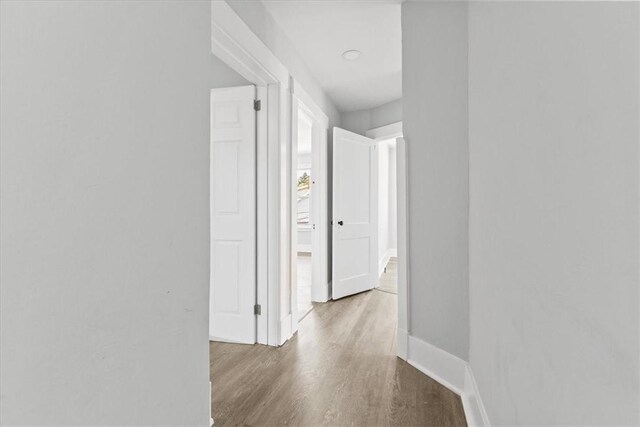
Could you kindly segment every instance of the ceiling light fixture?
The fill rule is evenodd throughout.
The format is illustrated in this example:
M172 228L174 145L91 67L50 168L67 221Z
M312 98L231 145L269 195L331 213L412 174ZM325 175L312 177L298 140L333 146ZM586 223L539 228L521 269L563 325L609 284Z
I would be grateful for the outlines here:
M359 58L361 54L361 52L357 50L346 50L342 55L345 60L353 61Z

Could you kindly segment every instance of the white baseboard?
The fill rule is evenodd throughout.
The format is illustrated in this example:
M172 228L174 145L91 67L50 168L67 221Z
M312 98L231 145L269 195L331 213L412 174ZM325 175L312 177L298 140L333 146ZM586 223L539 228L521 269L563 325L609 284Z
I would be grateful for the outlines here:
M463 406L465 409L465 415L467 420L473 420L473 425L482 426L491 426L484 406L474 377L470 365L467 364L465 379L465 394L461 397L463 400ZM468 421L468 425L472 425L472 421Z
M213 335L209 335L209 341L221 342L228 343L237 344L250 345L254 344L253 342L249 343L247 342L241 342L228 339L219 337Z
M407 359L408 363L460 396L463 404L466 419L469 426L478 426L489 427L490 423L479 393L470 365L465 361L433 345L413 336L408 335ZM398 335L398 351L400 354L400 329Z
M408 342L408 362L412 365L457 394L462 395L464 391L464 386L466 366L466 362L459 358L448 353L443 350L420 339L410 335Z

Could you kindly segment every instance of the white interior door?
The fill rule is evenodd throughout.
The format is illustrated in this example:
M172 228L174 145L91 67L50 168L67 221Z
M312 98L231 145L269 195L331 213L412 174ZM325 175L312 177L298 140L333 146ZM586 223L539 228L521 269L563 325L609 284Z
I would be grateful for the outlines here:
M256 115L254 108L255 86L245 86L211 90L210 201L211 228L210 315L210 339L242 343L256 343L256 321L254 311L256 296Z
M375 286L375 273L377 261L377 241L376 237L377 225L376 210L377 196L377 160L374 140L339 128L334 128L333 133L333 276L332 281L333 285L332 298L336 299L371 289Z

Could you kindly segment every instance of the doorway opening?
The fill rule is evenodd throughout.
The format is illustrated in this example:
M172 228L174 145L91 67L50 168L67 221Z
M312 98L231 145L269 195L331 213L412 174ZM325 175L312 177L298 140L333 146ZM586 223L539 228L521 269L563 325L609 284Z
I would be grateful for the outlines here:
M325 302L329 299L327 242L328 238L327 200L328 194L327 171L327 150L328 118L301 87L294 80L294 88L291 100L292 111L291 118L291 202L292 214L290 226L291 302L292 334L297 330L298 323L312 310L314 302Z
M401 122L366 131L367 126L344 125L358 133L329 127L328 112L301 85L226 2L213 2L213 52L257 88L247 100L222 100L213 106L212 131L220 133L212 149L212 197L213 233L221 233L212 237L212 297L210 339L281 346L297 332L299 322L316 302L322 302L381 287L380 272L392 273L397 250L398 356L405 358L408 329L406 287L406 205L405 142L397 142L398 179L398 200L397 245L392 245L394 225L389 225L379 244L378 147L381 140L392 140L402 135ZM229 237L226 223L234 219L242 220L246 227L236 226L237 235ZM218 318L242 324L243 338ZM243 241L255 241L253 253L241 252ZM392 218L395 209L382 202L383 217ZM251 174L237 172L243 163L255 165ZM366 113L369 125L374 123L373 109ZM384 144L388 153L392 152L393 140ZM248 190L241 190L241 183L252 183ZM242 138L231 133L244 130ZM251 269L242 267L251 259ZM342 122L332 116L332 123ZM393 168L389 158L387 168ZM394 185L389 180L387 190Z
M390 293L397 294L397 193L396 139L378 141L378 229L378 290Z
M404 227L404 211L399 210L400 195L405 191L404 181L398 179L398 171L405 171L404 149L399 156L397 147L402 144L402 123L399 122L366 131L366 136L338 128L334 128L333 184L332 188L333 204L333 253L332 298L337 299L374 289L398 295L399 324L405 325L400 318L406 314L405 277L399 277L399 271L405 267L406 260L399 260L398 247L404 243L404 238L398 239L398 229L401 222Z
M312 165L313 143L313 120L300 108L297 116L297 168L295 184L296 188L296 223L297 245L296 250L297 272L296 282L297 290L297 298L298 320L302 319L312 308L311 292L313 272L313 257L318 255L313 253L313 237L315 226L313 215L313 208L315 200L313 179L316 175Z

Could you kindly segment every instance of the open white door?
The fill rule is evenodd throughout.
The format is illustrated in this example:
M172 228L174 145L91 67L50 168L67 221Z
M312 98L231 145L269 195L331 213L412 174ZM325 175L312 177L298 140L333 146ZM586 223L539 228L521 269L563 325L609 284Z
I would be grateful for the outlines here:
M332 281L333 285L332 298L337 299L373 288L376 282L375 275L377 260L377 241L376 237L377 223L375 203L377 203L377 159L375 155L375 143L372 139L338 128L333 129L333 268Z
M251 344L256 342L256 321L254 310L256 299L256 113L254 109L256 86L245 86L211 90L210 200L211 238L210 254L211 258L210 285L210 340L216 340Z

